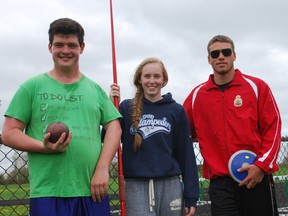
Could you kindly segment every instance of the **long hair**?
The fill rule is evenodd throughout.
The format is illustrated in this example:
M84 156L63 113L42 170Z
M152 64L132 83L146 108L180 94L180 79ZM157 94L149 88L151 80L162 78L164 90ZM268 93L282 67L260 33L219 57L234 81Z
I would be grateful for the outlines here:
M132 120L132 128L134 132L135 136L134 140L133 147L135 151L139 149L141 145L142 141L142 137L141 136L138 132L139 123L142 115L144 90L141 83L140 83L142 72L143 67L148 64L153 63L158 63L160 64L162 69L164 82L162 87L163 87L167 84L168 80L168 74L164 65L162 61L157 58L153 57L145 59L144 59L137 68L135 74L134 73L133 84L135 85L136 89L135 97L134 97L133 101L131 118Z

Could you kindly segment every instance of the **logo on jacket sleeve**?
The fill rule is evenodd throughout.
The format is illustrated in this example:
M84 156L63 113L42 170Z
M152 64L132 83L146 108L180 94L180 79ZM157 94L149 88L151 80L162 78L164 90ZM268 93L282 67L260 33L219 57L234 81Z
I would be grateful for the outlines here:
M237 107L241 107L243 103L242 99L240 95L237 95L234 100L234 106Z
M171 130L171 125L164 116L162 119L156 119L154 115L150 114L146 114L148 115L143 115L139 123L138 132L142 134L143 139L145 139L157 133L163 132L169 134ZM130 130L131 133L133 133L132 127Z

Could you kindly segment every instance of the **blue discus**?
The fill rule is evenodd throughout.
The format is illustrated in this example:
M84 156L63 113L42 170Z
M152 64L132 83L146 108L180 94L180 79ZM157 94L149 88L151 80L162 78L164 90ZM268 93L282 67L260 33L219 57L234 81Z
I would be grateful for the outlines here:
M228 164L228 168L231 176L235 181L239 183L245 179L247 177L248 173L247 171L241 172L236 171L241 167L252 164L256 161L256 155L254 152L247 150L240 150L236 152L230 157Z

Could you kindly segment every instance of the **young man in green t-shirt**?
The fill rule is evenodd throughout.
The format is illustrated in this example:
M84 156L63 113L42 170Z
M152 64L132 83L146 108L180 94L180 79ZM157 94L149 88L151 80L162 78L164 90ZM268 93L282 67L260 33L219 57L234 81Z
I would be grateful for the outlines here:
M9 147L28 152L30 191L30 216L63 215L63 216L78 215L110 215L110 211L108 195L109 166L118 148L120 142L121 128L118 120L121 116L101 87L82 73L79 68L79 59L84 50L84 31L81 25L75 21L68 18L62 18L51 22L49 32L49 43L48 48L52 56L54 63L53 69L32 78L23 83L15 94L5 114L6 118L4 124L2 134L3 143ZM55 144L48 142L50 135L45 130L49 124L56 121L64 122L70 129L67 140L64 132ZM102 146L100 131L102 125L106 130L106 135Z

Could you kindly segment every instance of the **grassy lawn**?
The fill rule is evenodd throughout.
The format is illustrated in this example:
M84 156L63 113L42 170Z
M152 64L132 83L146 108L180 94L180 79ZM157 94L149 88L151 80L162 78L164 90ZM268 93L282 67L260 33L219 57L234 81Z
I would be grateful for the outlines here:
M283 166L279 166L279 170L272 175L274 176L279 176L288 175L288 166L287 165L285 166L281 165Z
M6 200L15 200L28 199L29 197L29 184L20 184L22 185L15 184L12 184L8 185L0 185L0 199L1 201ZM3 216L7 216L18 215L25 216L29 215L29 205L17 205L15 206L0 206L0 215ZM115 178L116 179L110 178L109 187L109 194L114 194L118 195L118 180L119 179ZM205 189L208 188L209 184L209 180L202 180L204 181L200 181L200 199L204 198L205 196ZM286 174L287 176L287 166L280 166L280 169L273 175L276 176L281 176ZM119 206L119 201L116 196L115 200L110 200L111 207L112 206Z
M29 205L20 205L16 206L8 206L0 207L0 215L3 216L12 216L16 215L27 216L29 215Z
M28 199L29 197L29 184L20 184L22 185L15 184L12 184L8 185L0 185L0 200L15 200ZM29 205L17 205L15 206L0 206L0 215L3 216L8 216L19 215L24 216L29 215ZM110 179L109 186L109 194L113 194L118 193L118 179ZM113 205L119 205L119 201L117 200L111 200L110 204Z
M20 185L16 184L12 184L8 185L0 185L0 198L1 200L22 199L29 198L29 184L24 184Z

